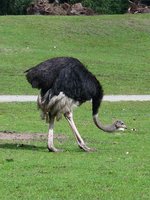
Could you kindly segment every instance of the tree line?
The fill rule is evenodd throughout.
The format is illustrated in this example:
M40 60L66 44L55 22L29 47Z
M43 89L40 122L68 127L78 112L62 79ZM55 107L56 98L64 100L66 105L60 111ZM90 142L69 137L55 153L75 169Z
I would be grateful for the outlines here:
M128 0L57 0L57 2L62 3L66 2L67 3L72 4L81 2L83 6L84 6L92 8L96 13L101 14L119 14L126 13L128 8L130 4ZM0 15L23 15L27 13L26 11L30 4L37 1L38 0L0 0ZM140 3L144 3L147 5L149 4L149 0L142 0L144 1L140 1ZM49 0L49 3L52 3L56 0ZM131 0L132 2L137 1L135 0Z

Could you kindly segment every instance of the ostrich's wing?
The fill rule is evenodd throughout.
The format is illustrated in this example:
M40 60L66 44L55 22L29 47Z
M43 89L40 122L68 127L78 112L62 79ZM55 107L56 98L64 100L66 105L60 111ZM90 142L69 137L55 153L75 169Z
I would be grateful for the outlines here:
M67 65L68 61L68 59L62 58L54 58L43 62L34 67L29 69L26 72L25 70L27 81L31 84L33 88L44 89L50 89L53 85L57 77L62 69Z
M58 95L61 91L62 92L69 97L73 99L81 102L81 103L87 100L89 100L95 97L99 98L99 92L101 92L101 88L99 84L94 75L91 74L78 59L67 57L60 57L58 58L54 58L46 61L26 71L26 75L28 82L33 86L31 87L42 89L43 91L47 91L48 89L52 89L54 95Z
M80 65L75 65L77 66L70 66L63 69L61 71L56 79L54 84L53 87L53 91L55 95L57 95L61 92L62 92L69 97L77 101L81 102L81 103L91 99L95 96L97 92L96 90L99 86L95 78L84 66Z

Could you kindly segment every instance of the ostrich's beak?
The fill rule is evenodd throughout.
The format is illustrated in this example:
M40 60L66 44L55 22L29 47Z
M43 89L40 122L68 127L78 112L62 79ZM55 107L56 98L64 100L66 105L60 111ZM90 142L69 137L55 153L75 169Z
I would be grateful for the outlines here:
M127 129L127 127L124 123L120 128L117 129L120 131L125 131L123 130Z
M122 126L124 127L122 128L127 129L127 126L125 125Z

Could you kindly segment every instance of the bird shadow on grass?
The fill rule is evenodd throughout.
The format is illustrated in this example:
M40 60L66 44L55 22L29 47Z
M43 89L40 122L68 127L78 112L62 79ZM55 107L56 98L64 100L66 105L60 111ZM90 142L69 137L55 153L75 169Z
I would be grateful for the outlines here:
M46 146L38 146L30 144L26 144L20 143L16 144L18 143L2 143L4 144L0 144L0 149L4 149L17 150L26 150L37 151L41 151L45 152L47 150Z
M27 150L32 151L36 151L48 153L52 153L53 152L49 152L46 146L39 146L28 144L18 143L20 144L14 143L2 143L4 144L0 144L0 149L9 150L22 150L26 151ZM62 148L59 148L63 150L62 151L58 153L69 153L67 152L72 153L70 152L75 153L80 153L78 154L85 153L94 153L98 152L98 150L94 148L93 151L89 152L86 152L81 149L77 146L76 147L74 146L70 147ZM58 148L60 147L58 146L57 146Z

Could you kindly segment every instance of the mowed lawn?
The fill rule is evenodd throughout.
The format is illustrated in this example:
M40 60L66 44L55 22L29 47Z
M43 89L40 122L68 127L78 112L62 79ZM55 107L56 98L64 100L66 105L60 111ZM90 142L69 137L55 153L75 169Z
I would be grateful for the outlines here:
M150 174L149 170L150 158L149 122L150 102L141 103L135 102L113 103L105 103L104 101L99 115L104 123L109 123L118 118L124 120L129 128L124 132L120 132L112 134L107 134L96 128L92 120L90 103L85 104L76 110L74 114L76 123L80 131L88 146L96 148L96 152L88 153L84 152L78 148L73 135L65 119L56 123L56 127L55 132L65 134L67 138L61 140L55 139L55 143L56 147L64 149L63 153L49 153L47 150L47 141L40 142L32 141L0 141L0 199L19 199L68 200L74 200L78 199L85 200L89 199L96 200L106 200L110 199L117 200L123 199L124 200L148 200L150 195L149 184L150 186ZM48 125L41 121L37 112L35 103L15 103L13 104L0 104L0 108L2 111L0 118L2 129L28 133L37 132L47 132Z
M55 143L56 147L64 149L63 153L49 153L47 150L47 141L5 141L0 140L0 199L5 200L9 199L14 200L22 199L29 200L85 200L89 199L94 200L148 200L150 196L150 192L149 188L150 182L150 138L149 134L150 102L123 102L113 103L103 102L100 111L99 116L104 124L111 123L117 119L123 120L128 128L126 131L112 134L107 134L96 128L92 120L91 107L90 103L85 104L75 110L74 115L75 121L82 136L89 147L94 147L96 152L86 153L78 148L74 137L65 118L55 124L55 132L61 134L66 135L66 139L55 139ZM150 15L116 15L112 16L74 17L44 16L0 16L0 94L37 94L38 90L33 90L27 82L24 75L23 71L49 58L59 56L71 56L79 58L96 76L101 82L104 88L105 94L150 94L149 84L150 66ZM10 131L20 133L47 133L49 125L40 119L35 103L0 103L0 131Z
M1 85L0 94L36 94L36 90L32 90L28 83L26 82L23 71L47 59L58 56L72 56L81 60L96 76L102 83L104 87L105 94L147 94L150 92L149 85L149 80L150 72L149 68L150 58L150 28L149 24L150 20L150 15L124 15L83 17L67 16L0 16L0 23L0 87Z

